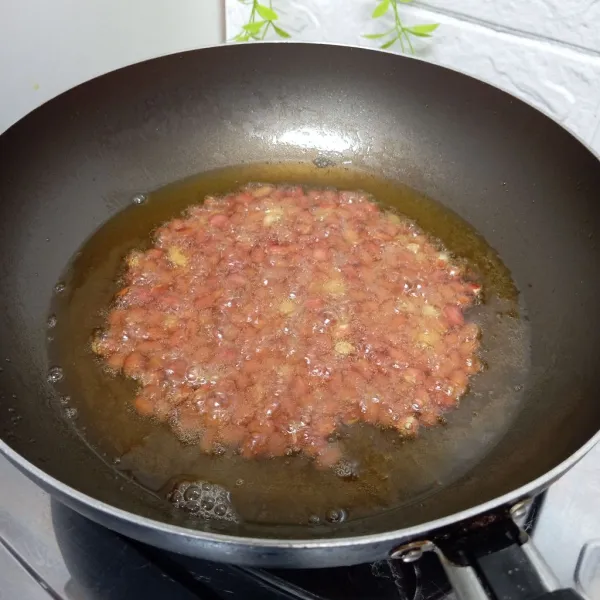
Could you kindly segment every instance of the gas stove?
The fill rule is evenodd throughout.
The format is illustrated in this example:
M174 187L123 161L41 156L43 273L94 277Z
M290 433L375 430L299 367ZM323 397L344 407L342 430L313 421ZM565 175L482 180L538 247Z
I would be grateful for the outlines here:
M117 600L133 598L183 600L203 599L210 600L249 598L260 600L294 599L315 600L359 599L450 600L453 594L440 566L431 552L415 563L390 560L343 568L315 570L270 570L243 568L180 556L127 539L88 520L57 502L0 457L0 478L3 490L0 506L0 599L57 600ZM534 503L526 522L537 546L563 586L575 586L590 600L600 600L600 512L597 508L600 495L600 446L597 446L571 471Z

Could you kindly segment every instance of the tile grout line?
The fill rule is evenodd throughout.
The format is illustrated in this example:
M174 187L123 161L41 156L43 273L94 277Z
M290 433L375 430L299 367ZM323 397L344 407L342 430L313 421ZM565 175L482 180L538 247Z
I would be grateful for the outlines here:
M475 25L500 33L506 34L521 39L525 39L547 45L554 46L569 50L595 58L600 58L600 51L550 37L540 35L523 30L497 24L448 9L435 7L424 1L416 1L411 7L424 9L434 14L438 14L444 16L463 22Z
M47 593L48 597L54 600L61 600L61 597L35 570L8 542L1 538L0 539L0 546L4 548L6 551L16 562L23 570L29 576L38 584L43 591Z
M498 24L463 13L449 9L439 7L432 5L425 0L417 0L403 6L403 10L420 9L426 10L431 13L451 18L457 21L474 25L488 30L507 35L519 39L524 39L535 42L542 45L564 49L586 56L594 58L600 58L600 50L597 50L573 43L564 41L557 38L541 35L524 30ZM227 0L224 0L225 10L228 4ZM225 18L226 26L229 19Z

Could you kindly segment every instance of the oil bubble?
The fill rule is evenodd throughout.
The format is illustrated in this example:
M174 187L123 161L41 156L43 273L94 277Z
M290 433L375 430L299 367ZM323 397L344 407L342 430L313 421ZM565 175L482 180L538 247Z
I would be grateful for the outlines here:
M226 448L222 445L218 443L214 445L213 450L213 454L216 456L221 456L225 454L226 452Z
M345 510L341 509L329 509L326 514L326 519L329 523L334 524L338 524L343 522L347 519L347 514Z
M312 525L316 525L320 524L321 520L319 516L315 515L311 515L308 520L309 524Z
M59 401L62 406L67 406L70 404L71 398L69 395L65 395L60 397Z
M222 504L219 504L214 507L214 514L220 517L224 517L227 513L228 509L226 505Z
M213 509L215 505L214 499L210 498L203 498L201 502L201 507L205 510L209 511Z
M185 501L182 493L178 490L174 490L169 496L169 499L171 503L177 507L182 508L185 503Z
M195 501L188 501L183 505L183 510L189 513L194 514L199 513L201 510L201 505L199 502Z
M66 408L64 412L65 416L69 419L73 419L77 418L78 414L78 412L76 408Z
M315 166L320 169L331 167L335 166L335 162L329 158L325 156L321 155L319 155L312 161Z
M48 371L47 380L50 383L57 383L63 379L64 373L61 367L53 367Z
M49 328L53 328L56 326L57 322L57 317L54 315L50 315L47 320L47 327Z
M54 287L54 292L58 294L64 292L66 288L66 285L62 282L58 282Z
M137 194L132 198L132 202L137 205L139 205L144 204L147 200L147 196L144 194Z
M202 493L200 489L195 486L191 486L185 491L184 495L184 499L189 502L198 500L201 497Z
M241 478L236 480L236 486L240 487L241 486L245 483L243 479L242 480Z

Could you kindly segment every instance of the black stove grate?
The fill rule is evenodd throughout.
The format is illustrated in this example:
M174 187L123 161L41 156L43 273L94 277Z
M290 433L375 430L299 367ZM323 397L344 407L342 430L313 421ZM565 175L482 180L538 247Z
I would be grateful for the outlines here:
M408 564L398 560L386 560L368 564L330 569L298 570L274 570L246 568L187 557L157 549L125 538L90 521L55 501L51 501L52 524L60 552L71 577L64 590L70 600L119 600L132 598L182 600L254 599L259 600L440 600L448 595L450 587L437 558L431 553L425 554L419 561ZM533 527L541 500L536 502L526 524L528 531ZM61 593L50 596L62 600Z

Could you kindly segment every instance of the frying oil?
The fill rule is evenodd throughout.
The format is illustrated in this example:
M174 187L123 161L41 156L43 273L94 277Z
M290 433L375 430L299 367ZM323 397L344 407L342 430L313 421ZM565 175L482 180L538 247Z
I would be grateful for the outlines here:
M85 243L66 268L50 312L53 336L49 345L50 365L60 365L61 377L54 383L63 397L67 396L74 424L88 443L125 474L168 502L177 488L190 482L206 482L230 492L235 513L245 522L280 524L304 524L329 521L334 513L351 520L410 503L447 485L471 469L495 444L517 416L529 364L529 333L519 305L517 289L501 259L477 232L450 210L407 187L365 172L339 167L316 168L312 163L247 165L210 172L133 197L131 205L111 218ZM479 275L485 291L484 304L473 309L468 317L481 325L483 358L488 368L474 378L471 388L458 409L448 413L446 426L425 431L415 440L401 440L397 433L359 424L342 433L345 459L336 469L320 470L304 456L247 460L228 451L218 456L202 454L196 445L182 443L167 426L139 417L130 406L135 394L135 382L107 373L90 350L92 332L104 325L105 314L119 285L124 257L133 249L145 249L151 244L153 229L210 195L222 195L250 182L287 183L367 191L384 206L391 207L416 221L427 233L440 239L450 252L466 260Z

